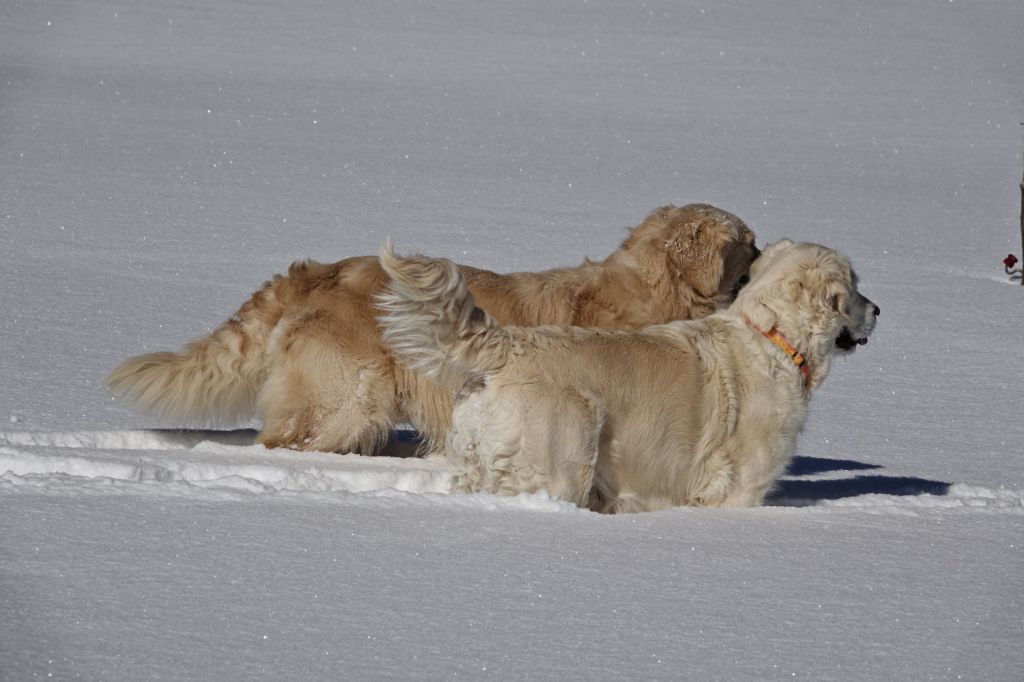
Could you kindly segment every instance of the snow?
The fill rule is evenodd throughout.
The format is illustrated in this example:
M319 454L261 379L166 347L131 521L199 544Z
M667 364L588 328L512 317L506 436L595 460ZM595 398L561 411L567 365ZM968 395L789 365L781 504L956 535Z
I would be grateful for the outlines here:
M1024 487L1020 325L1023 289L1002 274L1001 259L1019 249L1024 4L1011 0L976 3L654 2L390 3L81 1L9 2L0 11L0 427L0 679L859 679L1019 679L1024 665ZM836 367L814 398L794 464L768 507L746 510L679 510L619 517L598 516L545 496L447 495L443 464L406 457L413 444L403 435L386 458L266 450L252 444L252 423L231 430L183 431L127 410L102 388L107 371L131 354L179 347L225 320L260 283L298 257L328 260L374 252L382 241L498 270L539 269L604 256L653 206L706 200L744 217L764 244L782 237L821 242L847 253L882 314L872 342Z

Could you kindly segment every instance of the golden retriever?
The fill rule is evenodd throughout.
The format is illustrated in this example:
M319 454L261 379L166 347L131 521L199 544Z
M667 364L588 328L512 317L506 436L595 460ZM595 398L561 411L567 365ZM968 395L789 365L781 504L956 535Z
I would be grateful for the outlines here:
M730 307L700 320L671 322L636 331L614 331L565 327L518 328L505 326L478 308L457 267L448 261L419 256L399 260L386 244L379 258L392 279L381 301L384 342L400 360L426 376L461 383L445 448L455 490L510 494L543 491L582 506L609 513L653 510L682 505L758 506L791 459L797 434L806 419L810 396L827 376L833 355L866 343L880 309L857 291L857 278L845 256L823 246L782 240L767 248L751 268L750 280Z
M206 337L189 344L181 353L161 352L131 358L112 371L107 385L135 406L182 425L225 423L258 415L263 421L258 441L269 447L376 454L397 422L410 422L424 435L424 451L438 450L450 422L453 389L401 368L382 346L374 301L388 279L376 257L366 255L330 264L299 262L258 290L230 320ZM499 274L466 266L459 268L477 302L502 323L522 325L554 324L633 329L671 320L700 317L729 302L757 254L752 231L737 216L709 205L695 204L682 207L667 206L653 211L604 262L585 261L581 266L536 273Z

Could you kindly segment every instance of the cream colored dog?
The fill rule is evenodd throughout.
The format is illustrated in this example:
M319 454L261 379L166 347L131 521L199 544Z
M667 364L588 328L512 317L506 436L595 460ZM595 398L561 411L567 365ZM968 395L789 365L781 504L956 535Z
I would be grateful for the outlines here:
M107 385L134 405L184 425L220 424L259 415L263 422L258 441L270 447L376 454L395 423L410 422L424 434L428 452L441 444L450 421L454 388L419 376L397 364L381 345L375 300L387 278L375 256L350 258L333 264L300 262L265 285L228 321L210 335L187 346L182 353L162 352L130 358L111 373ZM695 204L682 207L667 206L653 211L604 262L585 261L581 266L536 273L498 274L462 265L460 271L479 304L502 323L523 325L572 324L610 328L640 328L650 324L704 316L730 301L757 254L753 234L737 216L708 205Z
M457 267L448 261L417 257L399 259L386 245L379 258L391 278L390 293L382 298L384 339L398 358L426 376L462 383L445 449L456 490L513 494L546 490L560 498L604 512L654 510L679 505L758 506L791 459L797 434L806 419L810 395L827 376L833 355L866 343L880 309L857 291L857 280L846 257L826 247L783 240L767 248L751 269L751 279L728 309L696 321L679 321L630 332L558 327L527 328L505 327L477 307Z

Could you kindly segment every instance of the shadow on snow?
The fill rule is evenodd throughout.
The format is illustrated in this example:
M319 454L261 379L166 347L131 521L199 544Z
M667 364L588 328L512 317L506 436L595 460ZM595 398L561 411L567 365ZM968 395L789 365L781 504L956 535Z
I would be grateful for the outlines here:
M872 494L902 496L931 495L947 495L951 483L914 477L858 474L847 478L834 478L814 480L784 478L777 483L774 491L766 501L767 506L806 506L822 500L834 500ZM800 456L794 458L784 476L797 477L833 472L876 470L884 467L853 460L819 458Z
M158 434L164 444L191 449L201 442L211 442L223 445L246 446L255 445L258 431L250 429L214 430L195 429L150 429L150 433ZM392 432L388 442L379 453L380 456L396 457L403 458L416 456L421 440L416 431L399 429Z

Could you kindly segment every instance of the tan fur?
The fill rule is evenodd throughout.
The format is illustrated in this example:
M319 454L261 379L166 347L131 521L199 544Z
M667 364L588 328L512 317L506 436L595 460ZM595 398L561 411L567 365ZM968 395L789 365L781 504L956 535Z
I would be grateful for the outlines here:
M264 423L258 440L270 447L376 454L395 423L409 421L423 433L429 450L440 443L450 422L453 386L427 379L397 364L382 346L375 304L387 278L376 257L366 256L328 264L301 261L265 285L232 318L212 334L189 345L180 353L158 353L131 358L113 371L107 383L135 406L184 425L222 423L258 415ZM466 266L458 266L477 303L503 324L572 324L612 328L638 328L654 323L705 316L727 302L757 253L753 234L738 217L711 206L695 204L654 210L605 261L535 273L499 274Z
M636 331L613 331L567 327L526 328L503 326L476 308L454 264L422 257L399 259L386 246L380 257L392 280L382 323L385 341L399 359L425 373L463 379L446 444L446 454L456 490L512 494L545 490L561 498L605 512L632 512L681 505L758 506L791 459L797 434L805 421L811 392L826 378L833 355L865 343L875 324L879 309L856 290L856 278L846 258L829 248L783 241L769 247L751 269L751 280L729 308L697 321L677 321ZM753 325L779 333L808 359L810 370L806 378L792 358Z

